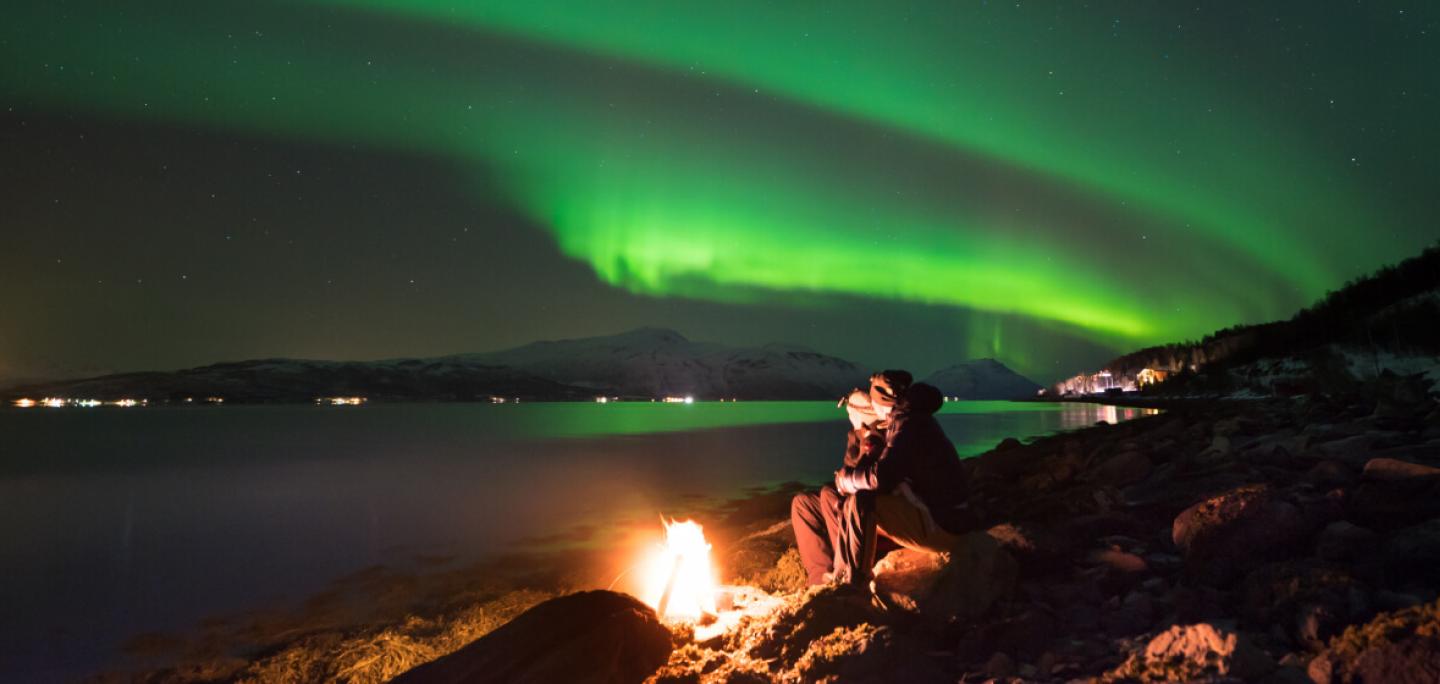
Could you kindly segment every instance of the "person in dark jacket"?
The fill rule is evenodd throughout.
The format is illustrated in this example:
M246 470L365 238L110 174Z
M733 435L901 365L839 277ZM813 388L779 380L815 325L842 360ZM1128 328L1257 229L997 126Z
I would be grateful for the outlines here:
M872 377L870 399L885 438L884 445L836 471L833 486L822 489L819 494L800 494L792 502L792 519L800 552L813 584L830 580L863 585L871 580L878 537L886 537L901 546L935 552L948 551L961 529L963 472L956 451L933 416L944 403L940 390L925 384L908 385L909 373L889 371ZM832 556L823 558L827 546Z
M844 498L833 485L826 485L818 491L797 494L792 500L792 525L795 531L799 553L811 584L821 584L827 582L835 567L835 555L839 542L841 506ZM852 428L848 433L843 467L856 467L878 455L885 445L884 421L876 413L871 390L857 388L840 400L839 406L845 409ZM872 377L872 384L877 384L887 392L908 388L912 378L903 371L886 371Z

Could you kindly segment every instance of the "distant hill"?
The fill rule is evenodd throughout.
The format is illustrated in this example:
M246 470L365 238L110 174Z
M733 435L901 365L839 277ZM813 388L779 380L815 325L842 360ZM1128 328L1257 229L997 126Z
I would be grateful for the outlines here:
M773 344L755 348L742 348L688 340L674 329L642 328L613 336L538 342L503 352L454 356L446 359L506 366L562 384L622 395L643 396L692 396L708 398L775 399L837 398L847 390L865 382L869 374L852 362L797 346Z
M803 348L780 345L744 348L689 341L674 330L644 328L612 336L540 342L501 352L363 362L284 359L269 359L217 364L173 372L124 373L80 380L14 387L3 393L6 399L49 396L111 400L126 398L174 401L220 397L233 402L301 402L324 396L363 396L371 400L476 401L498 396L534 400L587 400L599 395L644 398L687 395L700 399L830 399L865 381L866 372L851 362Z
M973 400L993 400L1031 398L1041 389L1040 385L1020 375L996 360L987 358L968 361L950 366L935 372L923 381L940 389L945 396Z
M49 396L111 400L127 398L173 401L219 397L226 401L243 403L306 402L322 396L362 396L372 400L424 400L455 401L487 400L493 395L533 399L583 399L594 394L508 368L490 365L454 363L427 359L406 359L372 362L351 362L286 359L266 359L216 364L173 372L138 372L12 388L6 392L8 398Z
M1194 341L1151 347L1120 356L1105 365L1103 382L1131 388L1146 369L1162 371L1168 379L1154 391L1170 393L1204 393L1246 391L1263 394L1290 394L1329 389L1388 371L1398 374L1425 372L1440 380L1440 249L1438 244L1409 259L1348 283L1287 320L1228 328ZM1053 390L1061 394L1083 388L1095 389L1097 374L1083 374L1058 383Z

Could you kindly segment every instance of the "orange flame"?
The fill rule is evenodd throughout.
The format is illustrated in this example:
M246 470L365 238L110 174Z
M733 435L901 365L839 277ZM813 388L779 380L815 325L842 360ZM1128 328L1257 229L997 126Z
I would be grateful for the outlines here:
M693 521L674 522L665 523L667 541L653 553L647 561L643 582L643 600L654 608L662 619L677 621L691 621L700 619L704 614L716 615L717 611L715 599L716 587L710 556L710 546L705 540L702 527Z

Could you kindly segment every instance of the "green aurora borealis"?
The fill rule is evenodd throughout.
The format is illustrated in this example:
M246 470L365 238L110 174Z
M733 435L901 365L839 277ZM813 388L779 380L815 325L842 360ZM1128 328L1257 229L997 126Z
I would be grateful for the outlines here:
M1164 8L1141 2L1051 7L949 2L883 9L870 3L463 3L386 0L303 3L34 3L4 10L1 86L11 112L109 120L441 160L484 203L505 207L547 234L562 255L587 265L603 284L646 299L816 312L866 301L957 321L950 357L997 355L1042 379L1072 368L1051 368L1049 357L1077 340L1094 354L1201 335L1227 325L1283 317L1350 278L1412 253L1434 239L1435 60L1435 12L1425 7ZM356 348L345 354L405 354L406 350ZM838 353L820 340L796 340Z

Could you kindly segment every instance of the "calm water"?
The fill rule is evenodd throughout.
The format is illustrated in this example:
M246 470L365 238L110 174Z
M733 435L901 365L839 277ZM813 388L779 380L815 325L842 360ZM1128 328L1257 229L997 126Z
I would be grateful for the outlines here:
M677 404L380 405L359 407L269 407L0 410L0 681L65 679L117 662L122 641L145 631L185 631L203 617L298 601L338 577L375 564L403 563L417 554L449 554L464 559L484 557L581 523L598 524L665 513L682 517L698 498L728 498L751 486L826 479L841 457L845 422L831 401ZM1007 436L1025 437L1135 417L1139 411L1091 405L951 402L939 418L963 455L979 454Z

